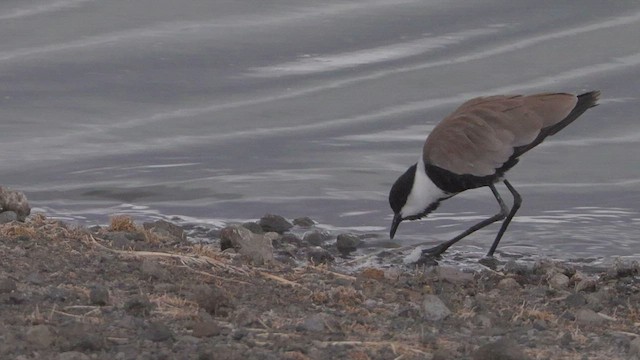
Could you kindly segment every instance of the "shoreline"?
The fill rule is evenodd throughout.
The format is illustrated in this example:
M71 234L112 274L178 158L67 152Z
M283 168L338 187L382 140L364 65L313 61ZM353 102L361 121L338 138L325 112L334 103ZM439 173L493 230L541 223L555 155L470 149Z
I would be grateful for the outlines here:
M218 233L222 241L209 244L188 243L181 228L165 221L140 225L125 217L113 217L110 227L76 227L35 214L24 223L12 222L0 226L0 253L3 259L0 271L1 358L40 359L315 359L577 359L590 358L631 359L640 356L640 265L636 262L616 262L603 270L586 271L571 263L543 260L531 265L513 261L472 272L452 266L375 268L367 266L350 273L339 270L331 259L336 255L309 242L323 239L319 232L316 239L302 239L281 228L269 228L259 221L262 233L254 225L230 226ZM357 246L358 239L344 237L340 242L345 249ZM239 244L244 238L254 245ZM229 241L224 251L219 243Z

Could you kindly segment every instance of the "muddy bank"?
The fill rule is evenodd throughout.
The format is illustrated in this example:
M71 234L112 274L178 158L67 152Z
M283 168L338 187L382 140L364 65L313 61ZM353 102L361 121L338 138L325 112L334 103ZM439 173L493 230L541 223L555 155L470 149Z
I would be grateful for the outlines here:
M619 263L602 270L548 261L526 264L511 262L497 264L497 268L466 272L451 266L371 268L366 266L350 273L344 271L334 239L312 229L313 223L284 224L255 222L210 233L211 244L194 244L186 240L181 228L169 223L134 224L129 218L114 218L110 227L76 228L38 215L29 217L25 223L11 222L0 226L0 359L466 359L631 359L640 355L639 266L635 263ZM342 236L341 248L346 251L361 246L356 238ZM290 233L290 229L306 229L303 236Z

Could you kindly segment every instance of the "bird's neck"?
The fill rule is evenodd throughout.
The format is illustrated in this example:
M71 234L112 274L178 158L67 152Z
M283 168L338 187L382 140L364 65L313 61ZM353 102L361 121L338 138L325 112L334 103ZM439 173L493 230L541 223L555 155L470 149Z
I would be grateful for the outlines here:
M442 199L447 197L446 193L435 184L429 177L426 172L424 161L421 157L417 164L414 177L413 185L406 202L402 210L402 216L410 216L423 213L430 205Z

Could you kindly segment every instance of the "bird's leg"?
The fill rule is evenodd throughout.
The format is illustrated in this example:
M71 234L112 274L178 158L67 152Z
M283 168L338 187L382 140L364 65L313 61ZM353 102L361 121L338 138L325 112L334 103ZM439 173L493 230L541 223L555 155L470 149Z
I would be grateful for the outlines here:
M497 221L504 219L507 215L508 209L504 203L498 192L493 184L490 184L489 186L500 206L500 212L491 217L480 222L474 225L456 237L446 242L432 248L423 250L421 254L434 257L442 254L451 246L463 238L472 233Z
M520 207L522 202L522 199L520 195L510 183L505 179L503 181L506 186L513 196L514 201L511 209L508 215L502 224L500 229L488 253L487 252L487 257L492 257L502 237L513 217Z

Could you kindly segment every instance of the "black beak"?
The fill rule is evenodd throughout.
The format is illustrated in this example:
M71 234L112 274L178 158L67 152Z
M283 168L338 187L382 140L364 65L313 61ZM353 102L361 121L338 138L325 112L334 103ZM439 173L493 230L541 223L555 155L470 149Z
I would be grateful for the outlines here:
M395 214L391 227L390 234L390 238L393 239L397 229L399 225L403 220L400 214Z

